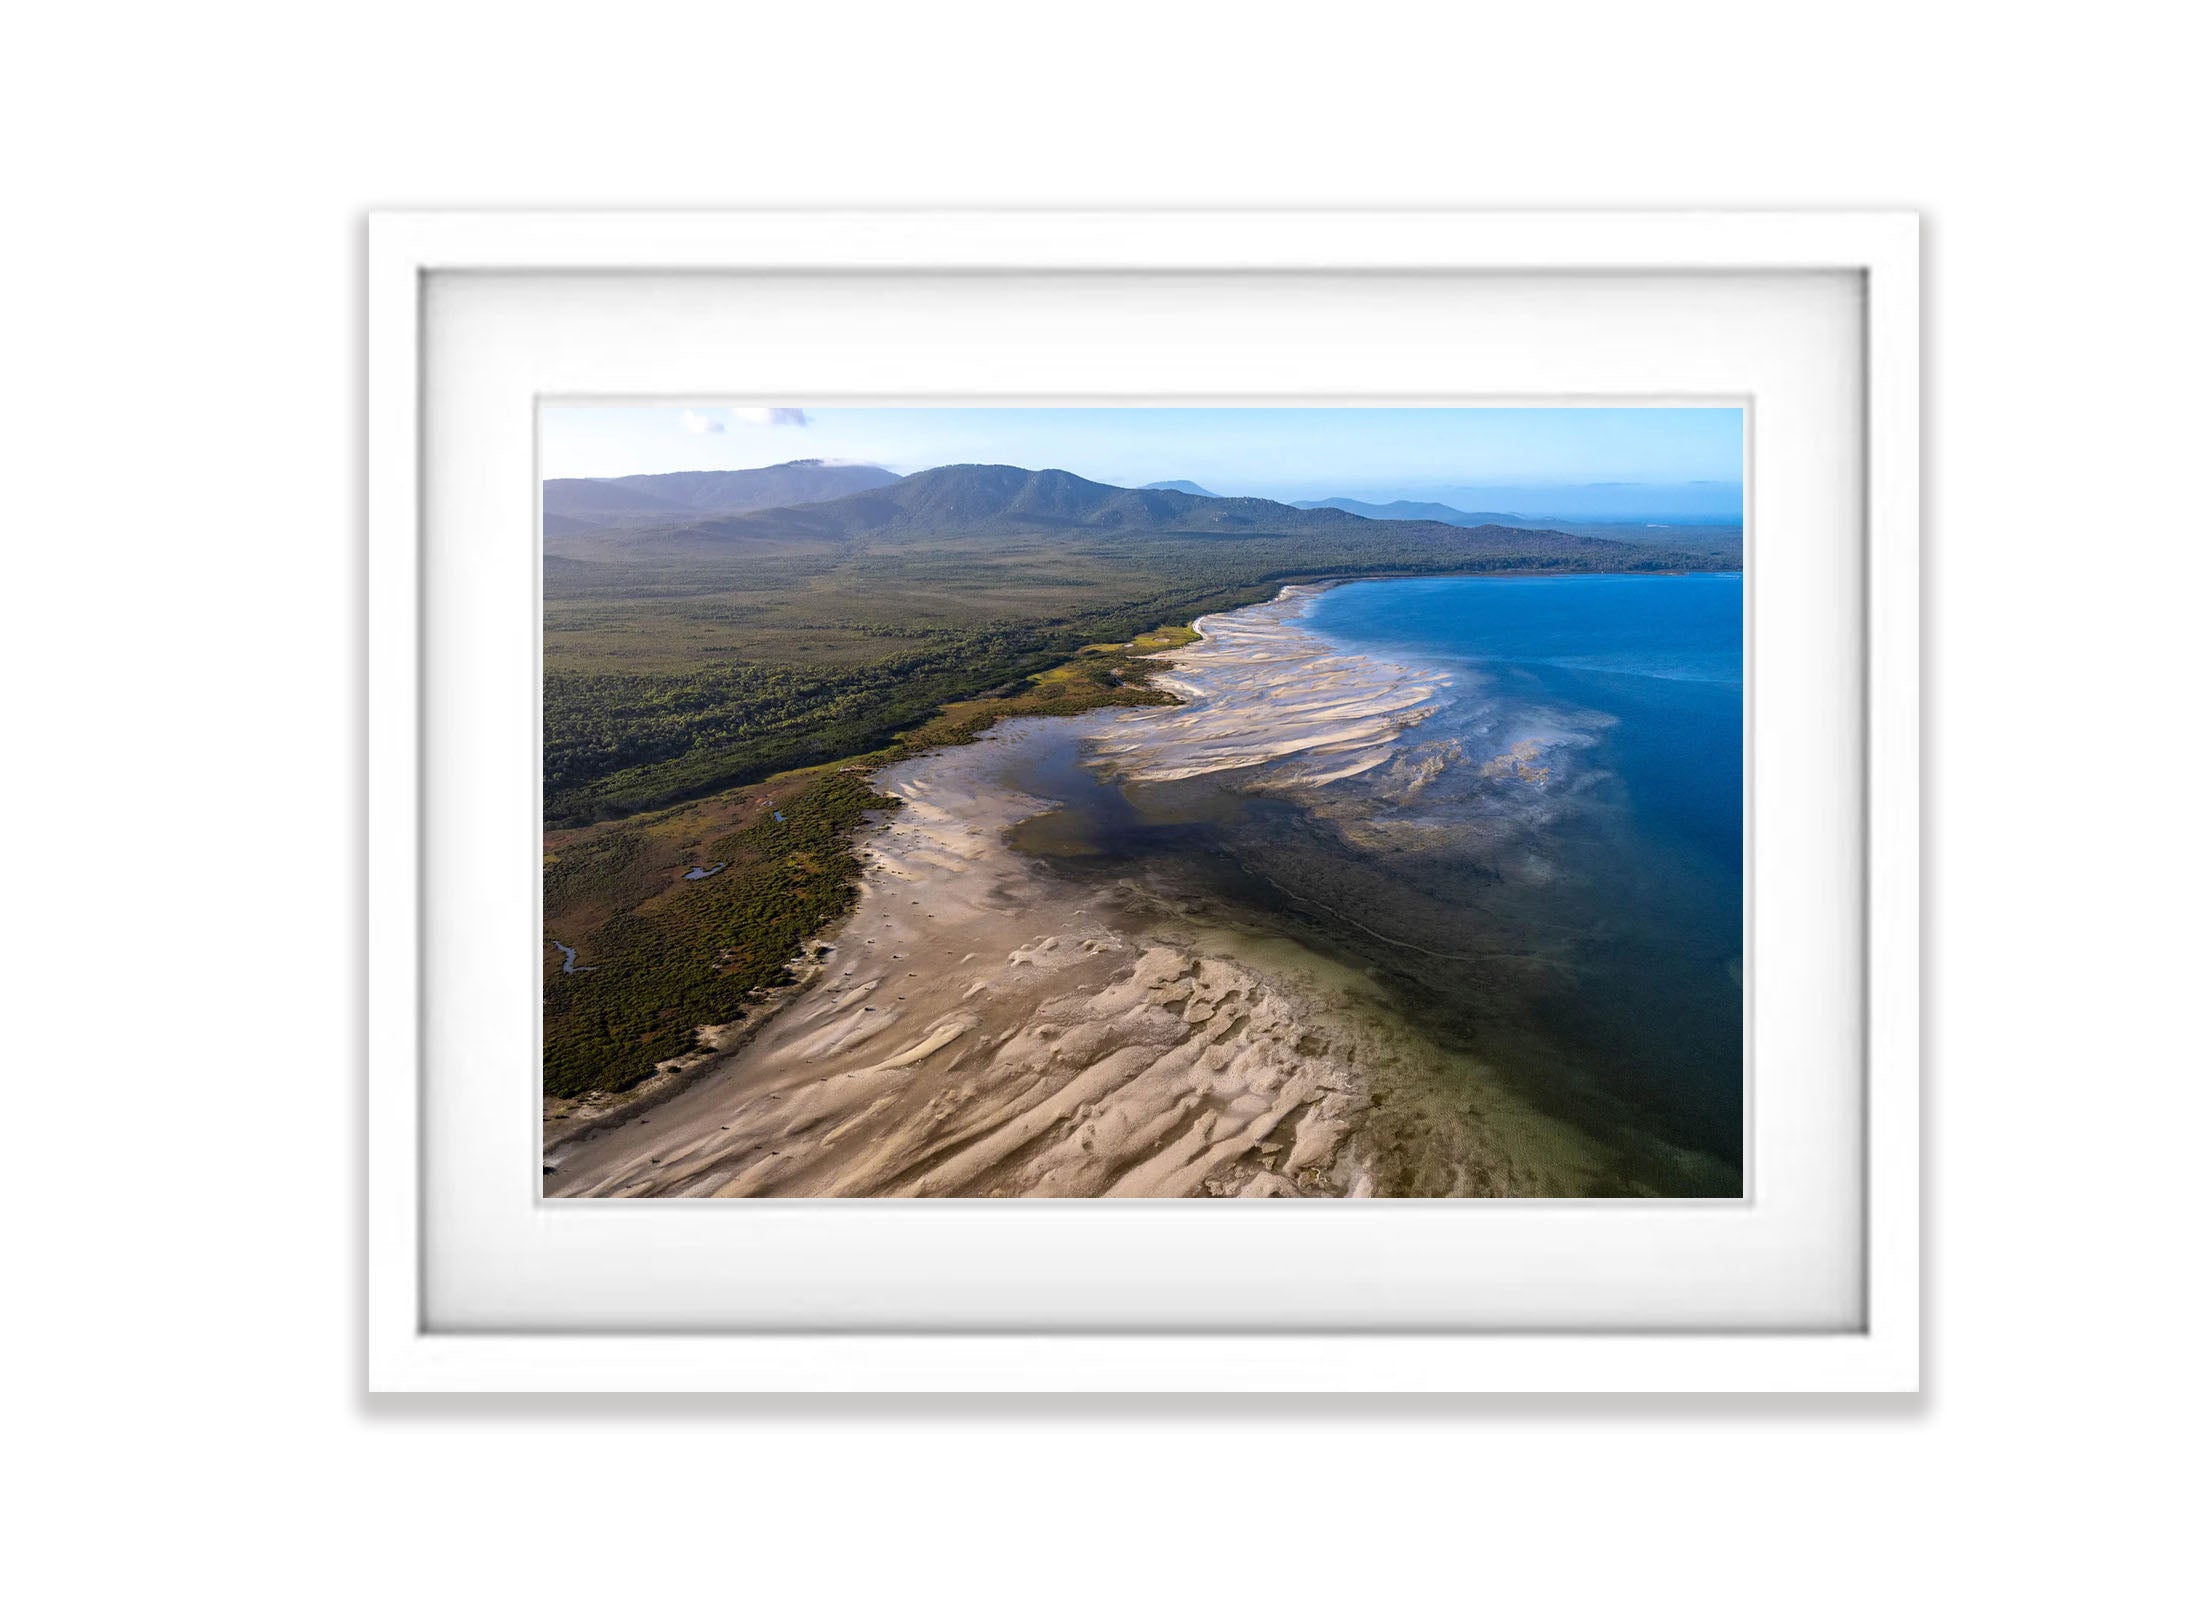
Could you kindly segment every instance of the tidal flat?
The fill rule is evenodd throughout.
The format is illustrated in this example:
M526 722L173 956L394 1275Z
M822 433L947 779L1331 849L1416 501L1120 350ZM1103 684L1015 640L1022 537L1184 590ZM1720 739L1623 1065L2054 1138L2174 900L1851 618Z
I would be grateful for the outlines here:
M971 743L894 762L872 781L900 804L865 828L855 909L820 941L808 983L734 1051L649 1115L576 1139L553 1154L543 1184L551 1196L1631 1196L1739 1194L1742 1140L1739 578L1627 576L1376 581L1286 591L1279 600L1209 617L1154 682L1182 703L1001 722Z

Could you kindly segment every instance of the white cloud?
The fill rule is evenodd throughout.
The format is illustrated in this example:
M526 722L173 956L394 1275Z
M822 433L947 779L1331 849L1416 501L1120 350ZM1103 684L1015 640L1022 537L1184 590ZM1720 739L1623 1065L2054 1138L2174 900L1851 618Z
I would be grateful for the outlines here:
M735 419L745 424L764 426L789 426L806 427L810 423L806 412L798 408L763 407L737 408L732 413Z
M723 420L710 414L693 410L686 410L681 413L681 425L689 431L696 433L725 433L725 424Z

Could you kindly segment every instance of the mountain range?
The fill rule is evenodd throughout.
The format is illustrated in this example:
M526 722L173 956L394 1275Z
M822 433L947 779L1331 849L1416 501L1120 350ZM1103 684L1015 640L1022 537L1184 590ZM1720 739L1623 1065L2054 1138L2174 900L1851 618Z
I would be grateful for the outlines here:
M825 499L697 517L692 507L738 494L792 492L792 483L741 474L742 486L701 482L709 474L676 474L638 480L567 480L558 503L606 520L553 532L553 555L591 563L711 565L730 559L987 561L1049 559L1128 561L1163 572L1173 560L1205 568L1223 560L1233 571L1485 569L1638 570L1649 564L1706 565L1705 557L1553 529L1390 516L1372 518L1333 506L1297 507L1266 499L1215 496L1169 488L1127 488L1094 482L1062 470L966 463L924 471L885 482ZM640 492L658 496L665 510L645 516L620 496ZM671 497L676 492L690 500L684 516Z
M903 477L881 466L812 458L757 468L546 480L543 486L544 537L559 553L597 559L628 559L705 546L730 530L704 531L731 517L834 502L907 482L925 481L912 502L870 501L852 509L850 528L930 519L1026 522L1035 527L1079 524L1187 531L1279 526L1284 511L1333 512L1373 521L1440 524L1462 529L1530 529L1668 548L1740 552L1740 529L1637 521L1584 522L1505 511L1463 510L1445 502L1400 500L1380 504L1341 496L1291 502L1221 496L1188 479L1163 480L1132 489L1097 484L1059 471L1033 473L1021 468L959 466ZM781 525L748 529L750 537L771 545L829 536L835 517L802 517ZM1102 495L1063 498L1065 481L1088 485ZM1118 497L1170 494L1177 500L1152 502ZM1000 492L1004 474L1021 474L1010 492ZM1184 502L1209 502L1227 511L1204 510ZM960 474L951 486L934 475Z

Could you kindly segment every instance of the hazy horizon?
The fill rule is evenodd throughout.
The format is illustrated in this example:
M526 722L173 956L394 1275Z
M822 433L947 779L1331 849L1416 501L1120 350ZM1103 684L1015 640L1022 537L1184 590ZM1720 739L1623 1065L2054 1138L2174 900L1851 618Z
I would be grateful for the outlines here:
M945 465L982 462L1061 471L1120 486L1186 479L1213 493L1289 501L1341 497L1369 502L1432 501L1467 510L1578 519L1742 520L1743 413L1738 407L860 407L751 407L699 402L607 405L545 402L541 409L541 469L546 479L753 468L806 459L856 461L907 474Z

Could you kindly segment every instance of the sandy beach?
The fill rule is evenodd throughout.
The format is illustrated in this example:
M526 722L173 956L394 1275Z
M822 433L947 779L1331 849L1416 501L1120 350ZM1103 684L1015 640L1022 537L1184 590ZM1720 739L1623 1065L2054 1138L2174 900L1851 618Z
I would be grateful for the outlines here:
M625 1121L568 1138L545 1153L545 1194L571 1197L856 1196L1247 1197L1584 1193L1603 1162L1594 1142L1514 1101L1469 1059L1436 1058L1369 978L1283 939L1210 923L1151 880L1071 878L1010 847L1009 830L1046 810L1008 777L1025 741L1074 737L1104 770L1139 782L1238 770L1253 784L1320 786L1375 767L1446 686L1440 675L1372 658L1334 656L1290 626L1303 590L1201 624L1202 642L1179 653L1163 681L1185 706L1004 723L973 744L893 764L874 783L902 804L869 829L857 908L813 949L815 977L729 1055L692 1073L690 1086Z
M1342 1150L1361 1092L1351 1073L1304 1049L1309 998L1288 981L1200 950L1186 937L1140 936L1145 922L1124 894L1071 894L1005 847L1003 834L1037 806L990 780L1024 729L1013 725L977 744L894 766L878 785L904 802L870 840L859 908L829 939L824 973L728 1063L652 1113L553 1153L546 1191L556 1195L1145 1195L1344 1193L1373 1183Z

